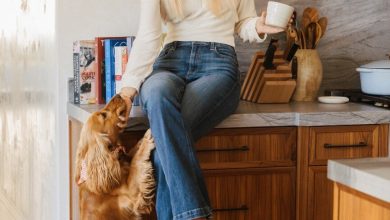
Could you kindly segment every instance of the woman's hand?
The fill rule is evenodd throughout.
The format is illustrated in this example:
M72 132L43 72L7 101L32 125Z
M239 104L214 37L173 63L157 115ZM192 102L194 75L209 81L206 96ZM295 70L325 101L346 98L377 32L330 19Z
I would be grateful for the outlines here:
M128 120L131 108L134 97L137 95L137 91L135 88L129 87L125 87L123 88L122 88L119 94L125 102L126 104L126 113L124 118L121 118L122 122L124 122L120 124L128 125L127 124L127 120Z
M271 26L265 24L266 18L266 12L262 12L262 13L258 20L257 21L256 26L256 30L258 34L262 37L262 35L267 34L273 34L277 33L282 32L286 29L282 28ZM294 19L290 19L289 26L293 20Z

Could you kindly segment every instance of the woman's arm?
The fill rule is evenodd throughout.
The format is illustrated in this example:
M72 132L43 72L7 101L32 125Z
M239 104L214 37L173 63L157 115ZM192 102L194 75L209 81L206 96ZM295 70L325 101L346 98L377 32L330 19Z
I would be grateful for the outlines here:
M140 17L138 32L132 48L126 70L123 76L122 81L123 89L120 91L130 96L129 91L136 92L139 88L142 82L152 71L152 67L160 50L161 44L161 29L162 21L160 11L160 0L141 0ZM128 87L135 88L129 90Z
M266 40L267 34L271 34L281 32L284 30L281 28L277 28L265 25L265 19L266 13L264 12L258 17L255 9L255 5L253 0L240 0L237 7L238 22L236 23L235 30L244 41L255 42L260 43Z
M122 122L117 125L122 128L126 126L132 103L133 98L137 93L142 82L152 71L152 67L160 50L161 42L161 23L160 4L160 0L141 0L140 17L138 32L132 48L125 72L122 79L122 87L120 93L120 95L126 103L126 117L122 118Z

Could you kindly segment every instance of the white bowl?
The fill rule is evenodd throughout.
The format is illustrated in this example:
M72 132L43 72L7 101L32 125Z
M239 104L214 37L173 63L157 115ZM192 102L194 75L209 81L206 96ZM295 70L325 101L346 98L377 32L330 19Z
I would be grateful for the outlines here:
M267 10L267 14L265 24L268 25L282 28L286 28L291 17L294 11L294 8L288 5L278 2L273 1L269 1L268 3Z

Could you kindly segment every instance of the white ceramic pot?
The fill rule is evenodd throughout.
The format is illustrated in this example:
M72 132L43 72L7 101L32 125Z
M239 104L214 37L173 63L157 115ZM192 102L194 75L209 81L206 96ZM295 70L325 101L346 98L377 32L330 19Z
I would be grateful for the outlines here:
M358 72L360 72L361 88L364 93L375 95L390 95L390 60L380 60L382 61L377 61L364 65L357 69Z

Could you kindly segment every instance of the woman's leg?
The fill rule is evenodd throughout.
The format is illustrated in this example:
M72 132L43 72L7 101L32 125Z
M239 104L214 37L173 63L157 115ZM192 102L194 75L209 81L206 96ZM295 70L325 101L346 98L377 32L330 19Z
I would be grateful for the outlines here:
M141 89L140 96L143 107L149 119L150 125L156 145L156 150L153 155L154 163L157 174L158 185L157 190L157 204L156 206L159 220L184 219L191 219L199 217L203 217L211 214L208 198L205 198L203 182L201 171L194 150L192 140L182 116L181 109L181 102L185 86L185 80L172 73L164 71L155 73L146 80Z
M207 75L209 76L204 76L190 83L186 87L182 102L182 114L185 121L191 132L194 142L211 131L216 126L236 110L239 102L240 88L238 81L234 82L230 78L223 75Z

